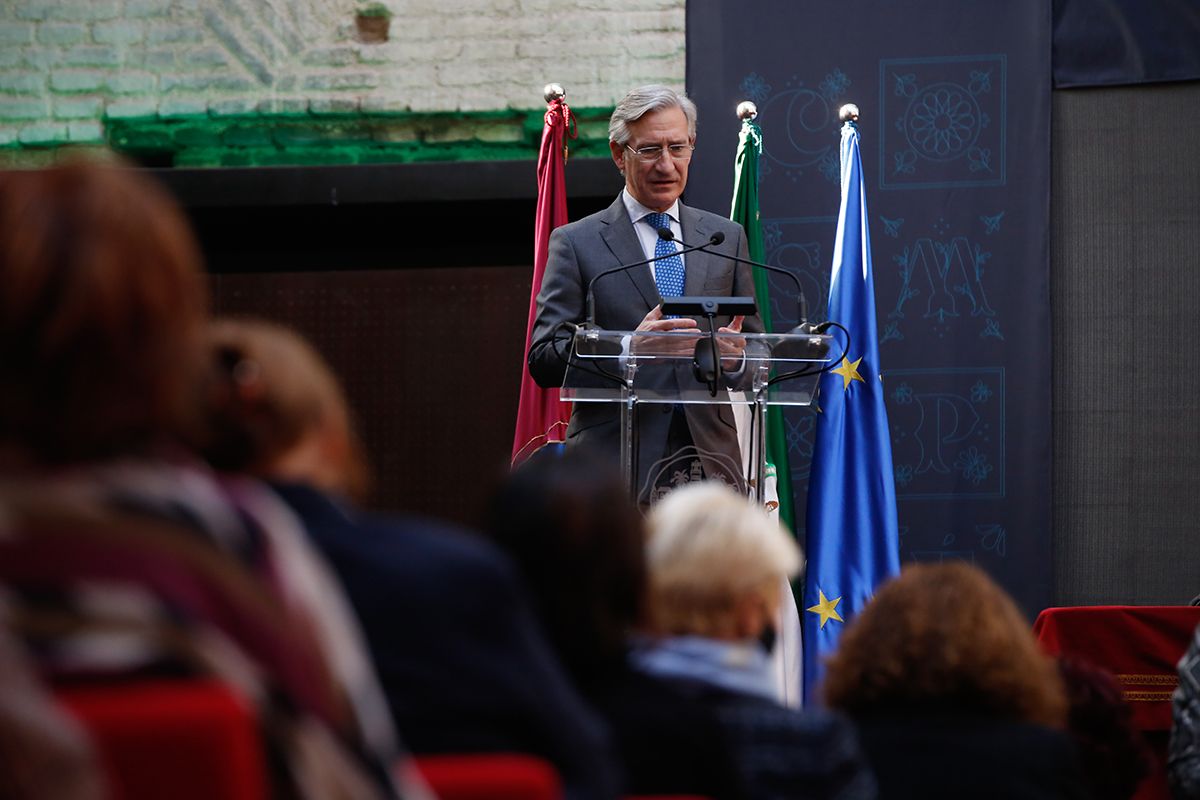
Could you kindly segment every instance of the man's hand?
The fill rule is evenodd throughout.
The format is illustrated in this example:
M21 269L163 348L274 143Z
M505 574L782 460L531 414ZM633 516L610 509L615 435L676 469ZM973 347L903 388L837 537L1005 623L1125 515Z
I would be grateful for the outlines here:
M735 372L741 368L743 362L746 340L742 337L734 338L719 338L718 343L722 358L722 370L728 372ZM729 324L718 329L718 333L727 334L736 334L741 332L744 316L739 315L732 318Z
M679 335L671 336L633 337L631 348L634 353L641 352L658 355L691 355L694 351L696 339L701 335L696 320L686 317L669 319L663 317L660 304L647 313L636 329L636 332L673 332Z

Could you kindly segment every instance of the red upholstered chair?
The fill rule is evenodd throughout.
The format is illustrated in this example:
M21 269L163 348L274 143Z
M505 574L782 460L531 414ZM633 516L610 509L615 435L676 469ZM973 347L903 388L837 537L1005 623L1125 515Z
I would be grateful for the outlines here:
M414 759L416 767L440 800L562 800L562 790L560 778L552 765L543 759L523 754L455 754L418 756Z
M270 796L265 762L254 713L234 692L220 683L205 681L155 681L58 689L58 700L81 722L94 741L108 778L111 800L212 800L263 800Z
M1107 670L1115 676L1133 710L1133 722L1145 735L1156 756L1155 770L1141 785L1134 800L1166 800L1170 797L1165 778L1166 747L1171 726L1171 695L1178 683L1176 667L1191 640L1193 631L1200 622L1200 606L1095 606L1045 609L1034 624L1034 633L1049 654L1079 657Z

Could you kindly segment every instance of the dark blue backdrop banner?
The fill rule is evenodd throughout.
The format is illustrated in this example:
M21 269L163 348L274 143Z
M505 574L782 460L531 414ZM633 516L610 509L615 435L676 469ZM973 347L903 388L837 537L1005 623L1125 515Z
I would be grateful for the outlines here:
M738 124L733 110L743 98L757 102L764 139L760 199L768 262L794 272L804 284L810 310L825 309L838 204L838 108L847 101L859 105L863 168L867 179L880 345L893 450L903 561L961 559L976 563L998 578L1031 615L1048 604L1051 596L1049 235L1050 5L1039 0L884 3L847 0L836 3L796 3L788 0L688 3L688 91L700 108L699 134L686 201L709 210L728 212ZM793 410L786 415L798 521L803 521L813 428L812 410ZM774 277L771 292L776 329L796 324L790 283Z
M1053 0L1053 64L1054 86L1062 88L1200 79L1200 4L1195 0Z

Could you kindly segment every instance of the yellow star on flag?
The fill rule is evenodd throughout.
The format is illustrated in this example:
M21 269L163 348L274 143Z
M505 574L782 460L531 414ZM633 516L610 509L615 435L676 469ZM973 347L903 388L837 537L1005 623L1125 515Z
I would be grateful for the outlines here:
M808 611L819 615L821 619L819 628L823 629L824 625L831 619L841 622L845 622L836 609L842 598L838 597L831 600L827 599L823 592L823 590L819 589L819 603L806 609Z
M844 357L840 366L830 372L842 376L844 381L844 389L847 389L853 380L857 380L866 383L859 373L857 368L863 359L861 357L854 362L850 362Z

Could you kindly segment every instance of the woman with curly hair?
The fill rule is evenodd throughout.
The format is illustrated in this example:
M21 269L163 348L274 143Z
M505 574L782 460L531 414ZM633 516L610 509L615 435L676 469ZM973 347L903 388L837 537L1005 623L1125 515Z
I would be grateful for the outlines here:
M1073 744L1064 731L1068 702L1055 663L1040 651L1028 625L1009 596L982 571L964 563L913 565L881 588L874 599L849 626L829 662L823 692L828 705L846 712L857 721L863 746L877 777L881 798L1063 798L1086 797Z

